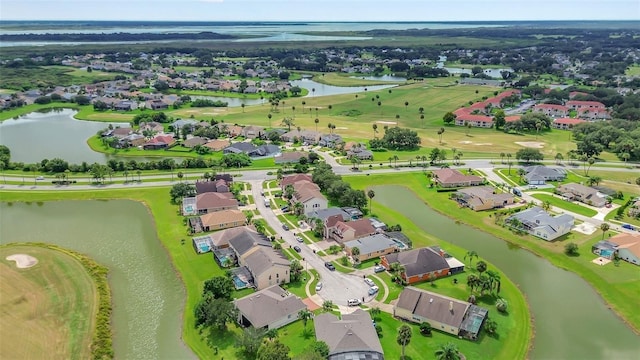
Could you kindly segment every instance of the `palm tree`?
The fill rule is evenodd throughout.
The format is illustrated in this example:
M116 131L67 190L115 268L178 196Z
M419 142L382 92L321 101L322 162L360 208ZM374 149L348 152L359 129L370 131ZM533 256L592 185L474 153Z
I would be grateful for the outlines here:
M300 202L295 202L293 206L293 210L295 215L301 215L304 211L304 205Z
M398 329L397 342L400 346L401 345L402 352L400 353L402 354L401 358L405 360L405 347L410 343L412 335L412 329L408 325L404 324Z
M508 307L508 303L505 299L501 298L496 301L496 309L500 312L506 312Z
M404 106L405 104L405 112L407 110L409 103L408 101L405 101Z
M481 260L477 262L476 266L476 270L481 274L487 270L487 263Z
M423 163L423 166L426 166L426 160L427 158L424 154L423 156L422 154L421 159Z
M241 104L242 110L243 114L245 109L246 104L244 103Z
M374 135L374 139L376 137L378 125L374 123L372 126Z
M460 353L456 345L451 342L445 344L441 344L439 348L435 351L436 359L439 360L460 360Z
M419 107L418 112L419 110L419 114L423 114L424 110L424 108L423 107Z
M381 105L382 105L381 101L378 101L377 104L380 110L381 110L380 113L382 116L382 110Z
M318 125L319 121L320 120L316 117L314 121L315 125L316 133L317 131Z
M546 211L549 211L551 209L551 205L550 201L547 200L542 203L542 209Z
M394 156L391 156L388 158L389 162L389 166L391 166L391 160L392 162L394 158L392 157Z
M178 179L181 181L184 176L183 172L178 172L177 175Z
M293 119L289 117L285 117L282 121L281 125L287 126L289 133L291 130L291 126L294 126L295 124Z
M622 154L621 157L625 163L626 164L630 157L630 154L627 152L626 152Z
M445 130L442 126L438 131L437 133L439 137L439 143L442 144L442 136L445 131Z
M423 127L424 125L424 114L420 114L420 117L421 121Z
M268 119L268 124L270 128L271 126L271 122L272 114L270 113L267 115Z
M305 109L306 101L303 101L301 102L302 106L302 111L304 114Z
M397 167L397 162L399 159L400 158L396 155L393 156L394 163L394 167Z
M332 132L332 124L331 123L327 123L329 124L327 125L330 131L330 135Z
M497 291L498 294L500 290L500 280L501 280L500 276L496 271L492 270L488 270L486 273L487 277L489 281L490 287L493 290L494 285L496 285Z
M354 262L359 262L358 256L360 255L360 251L359 247L353 247L351 251Z
M555 157L556 163L558 166L564 158L562 154L563 153L557 153Z
M464 259L465 261L468 257L471 265L474 257L475 258L478 259L478 255L476 251L470 250L471 251L467 251L466 256L465 254Z
M511 160L512 154L510 153L508 153L506 154L508 166L509 171L508 169L508 174L510 175L511 164Z
M607 231L610 229L610 225L608 223L604 222L600 225L600 229L601 229L603 233L602 234L602 239L604 239L604 237Z
M311 319L312 315L312 314L307 308L300 310L298 313L298 318L302 320L303 321L303 325L306 331L306 326L309 319Z
M503 152L500 153L501 163L504 163L504 159L506 154Z
M371 213L371 208L372 200L375 196L375 194L374 190L370 189L367 191L367 195L369 199L369 213Z
M138 179L138 181L141 182L141 176L140 178L141 174L141 172L142 171L138 170L136 172L138 176L139 181Z
M332 301L328 300L325 300L322 305L322 307L323 311L328 312L329 312L333 309L334 305Z
M123 174L125 177L125 183L129 182L128 181L128 179L129 171L125 170L123 173Z

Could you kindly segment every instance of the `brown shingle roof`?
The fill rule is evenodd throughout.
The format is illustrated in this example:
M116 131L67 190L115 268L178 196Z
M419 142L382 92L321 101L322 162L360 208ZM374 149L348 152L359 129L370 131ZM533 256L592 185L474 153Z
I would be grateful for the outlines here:
M453 183L460 183L472 181L473 182L481 182L483 178L473 175L465 175L456 170L452 169L441 169L437 170L433 170L433 174L437 176L438 181L444 184Z
M236 222L246 222L246 217L242 211L238 210L224 210L221 211L210 213L200 216L201 221L204 227L208 227L213 228L216 226Z
M443 324L459 329L462 323L463 319L470 304L459 300L423 290L413 287L406 287L402 292L399 297L396 307L410 311L413 314Z
M376 232L376 230L373 226L368 218L360 219L348 222L340 222L336 224L336 228L340 231L343 232L349 229L349 228L354 230L354 235L356 238L367 235L372 234Z
M228 193L206 192L208 193L203 193L196 196L196 205L197 209L206 209L238 206L238 201L234 199L232 193Z
M283 177L280 183L283 188L287 185L292 185L297 182L300 181L305 180L311 182L312 182L312 178L311 175L305 174L294 174L296 175L292 175L284 177Z

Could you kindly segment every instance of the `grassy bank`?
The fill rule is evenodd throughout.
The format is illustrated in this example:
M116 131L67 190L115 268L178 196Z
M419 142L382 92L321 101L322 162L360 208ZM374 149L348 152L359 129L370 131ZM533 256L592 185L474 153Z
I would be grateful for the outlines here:
M495 224L488 212L475 212L459 207L456 203L448 199L448 193L438 193L432 189L428 189L426 178L422 173L379 175L375 177L354 177L346 178L352 185L358 188L364 188L374 185L402 184L410 188L418 197L435 210L469 225L490 233L508 242L529 250L546 259L556 266L576 273L588 282L604 299L611 307L635 332L640 333L640 314L636 309L637 297L640 292L640 274L637 270L637 266L621 261L619 267L613 267L607 268L593 265L590 261L597 257L590 252L591 245L601 238L601 234L597 232L591 235L586 235L575 232L569 234L556 241L550 242L543 241L528 235L516 235L507 229ZM576 242L579 246L580 256L569 257L564 254L564 245L568 242ZM375 203L374 197L374 213L378 213L381 205ZM393 223L402 219L399 215L386 222Z

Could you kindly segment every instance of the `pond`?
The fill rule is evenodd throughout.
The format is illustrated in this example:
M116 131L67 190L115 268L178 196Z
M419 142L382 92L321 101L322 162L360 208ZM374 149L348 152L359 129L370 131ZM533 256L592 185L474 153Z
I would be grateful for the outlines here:
M477 251L479 255L495 265L520 287L526 296L535 320L535 332L534 347L530 354L531 359L636 359L640 351L640 338L611 311L597 293L581 278L574 273L557 268L546 260L536 256L531 252L512 246L500 239L471 227L460 224L428 207L408 189L403 186L374 186L376 201L401 213L427 233L463 248Z
M23 242L44 242L54 244L86 254L109 268L109 279L113 300L113 313L114 347L116 358L123 359L185 359L196 358L181 340L182 315L185 298L185 290L174 269L167 253L156 236L154 223L147 210L141 203L125 200L106 201L62 201L39 203L0 203L0 243Z
M296 80L290 81L291 85L306 89L310 92L305 97L323 96L358 93L365 92L365 88L368 91L373 91L396 87L393 84L387 85L357 86L349 87L336 86L319 83L310 79L302 79L300 80Z
M99 131L108 127L109 123L78 120L74 118L76 111L71 109L54 109L46 112L33 112L22 116L17 119L10 119L0 122L0 144L8 146L11 151L11 157L13 162L35 163L45 159L60 158L72 164L79 164L83 162L92 163L106 163L107 159L126 160L133 159L130 157L109 155L93 151L85 142ZM159 159L151 157L134 157L138 161L149 161ZM114 126L129 126L125 123L113 123ZM175 160L181 161L180 157Z
M407 78L386 74L388 75L376 76L350 76L350 78L362 79L365 80L380 81L399 82L403 82L407 81Z

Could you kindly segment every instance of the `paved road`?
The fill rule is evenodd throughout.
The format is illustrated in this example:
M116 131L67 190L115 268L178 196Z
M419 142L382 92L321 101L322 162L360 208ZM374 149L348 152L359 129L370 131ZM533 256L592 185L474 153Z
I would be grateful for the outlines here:
M320 278L324 285L322 289L318 294L323 300L328 300L332 301L337 305L346 305L348 299L355 298L368 300L368 287L361 276L351 275L329 270L324 266L324 261L314 253L312 248L308 244L300 243L296 241L294 232L282 229L282 223L277 217L272 209L265 206L263 201L259 200L263 198L261 194L262 188L262 180L251 180L252 194L256 200L256 207L264 219L285 242L282 247L292 247L298 245L301 249L300 255L304 258L303 266L308 269L313 268L319 273Z

